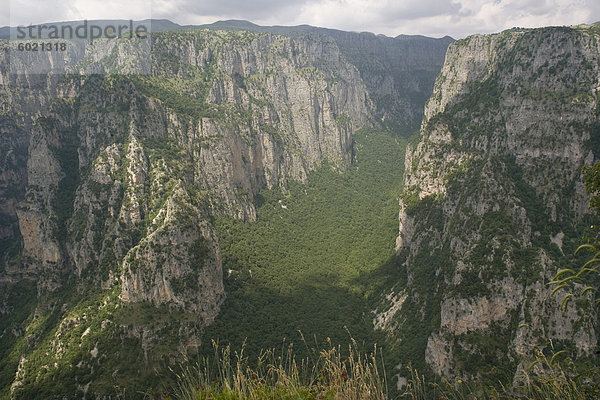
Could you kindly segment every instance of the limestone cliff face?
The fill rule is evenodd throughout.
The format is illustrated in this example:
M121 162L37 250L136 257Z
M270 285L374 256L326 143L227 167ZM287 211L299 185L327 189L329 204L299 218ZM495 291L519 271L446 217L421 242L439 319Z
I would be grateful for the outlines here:
M371 104L356 69L341 56L334 42L306 42L273 35L207 31L191 33L164 33L153 38L153 74L134 79L89 77L78 82L74 79L61 92L46 93L33 109L44 114L43 107L55 100L44 118L39 118L11 133L13 140L29 138L27 162L27 193L17 212L14 198L3 207L18 215L25 254L30 264L71 266L80 277L90 262L100 261L107 244L102 244L107 235L112 236L110 247L118 253L113 262L122 258L128 246L120 236L128 229L138 229L143 238L157 222L147 223L148 213L166 213L166 204L153 204L158 198L174 196L175 189L190 186L201 192L211 213L254 219L253 197L262 187L284 186L291 180L304 180L308 172L325 160L342 169L350 162L352 129L367 124ZM112 68L101 59L94 64L80 63L91 72L102 68L109 73ZM93 226L94 215L103 214L100 226ZM61 226L71 237L55 235ZM14 112L17 105L6 102L7 111ZM27 99L19 98L17 104L27 104ZM6 181L15 176L5 173ZM25 189L22 178L19 190Z
M329 41L333 39L346 59L357 68L375 107L374 118L380 126L407 136L418 130L423 116L423 105L431 93L435 79L441 68L448 45L455 40L447 36L439 39L420 36L400 35L396 37L389 37L366 32L349 32L303 25L294 27L276 26L260 26L244 21L220 21L200 28L222 29L272 33L317 41Z
M205 137L212 141L211 146L198 152L203 164L232 164L231 170L207 168L200 172L211 186L224 194L225 205L232 211L254 219L254 211L251 204L232 194L235 190L248 192L250 198L262 187L285 186L290 179L304 181L307 173L325 159L343 169L351 159L351 130L367 124L372 107L364 86L356 69L346 61L333 41L305 41L265 34L212 32L202 34L202 51L189 55L189 45L177 32L157 40L154 46L155 52L162 48L195 68L211 68L210 83L206 89L206 102L214 105L219 121L201 118L199 126L190 129L201 129ZM184 75L184 65L178 66L169 65L170 71L164 65L154 68L160 76L172 73L173 68L178 70L178 76ZM224 141L212 140L222 136L230 139ZM181 124L176 119L173 124Z
M415 312L427 338L415 345L432 370L447 377L483 378L498 365L506 365L505 374L514 374L527 364L535 349L547 346L550 339L580 358L592 357L598 341L596 318L582 312L589 299L581 299L569 305L566 313L559 309L560 293L553 297L546 285L559 268L578 264L572 255L588 223L588 198L580 174L581 167L593 163L600 155L599 86L600 82L598 30L581 27L512 31L486 36L476 35L452 44L426 109L418 145L406 154L405 195L401 199L400 226L397 247L407 273L406 289L408 297L392 324L399 338L404 337L402 331L411 329L406 321Z
M5 289L25 279L34 281L41 296L54 296L70 284L85 292L90 287L98 288L98 312L76 323L91 329L86 337L92 347L80 364L93 369L101 358L92 355L116 339L115 349L122 357L125 337L143 341L144 362L163 362L198 346L202 329L214 319L225 297L219 243L212 221L218 215L253 220L255 216L254 196L264 187L284 187L292 180L303 181L309 172L326 160L334 167L343 169L351 162L352 130L370 124L372 105L357 69L347 62L333 41L305 41L266 34L199 31L184 33L165 32L152 37L151 75L125 75L136 58L111 56L122 51L123 42L97 43L95 57L68 68L73 73L58 77L8 74L6 59L2 59L2 130L0 193L1 240L5 240L0 280ZM70 358L79 351L76 343L38 333L28 341L60 343ZM17 381L50 373L43 365L20 363ZM68 327L75 311L64 307L50 308ZM131 323L120 316L133 306L146 310ZM174 326L174 319L141 318L167 310L179 318ZM163 335L172 335L174 344L156 349ZM36 346L32 346L22 358L35 357ZM102 72L106 75L86 75L81 72ZM60 328L55 335L70 336ZM155 348L152 358L145 353Z
M417 131L423 116L423 105L431 93L435 79L441 68L447 48L454 40L448 36L438 39L420 36L400 35L393 38L367 33L355 33L326 30L325 33L333 37L346 57L358 68L376 107L377 120L385 127L408 134Z
M17 219L17 213L18 203L24 198L27 182L27 174L29 137L34 128L34 121L36 114L46 107L56 95L59 81L56 77L35 75L25 76L13 75L9 74L8 53L6 47L0 43L0 198L0 265L4 265L7 260L17 255L20 251L20 234Z

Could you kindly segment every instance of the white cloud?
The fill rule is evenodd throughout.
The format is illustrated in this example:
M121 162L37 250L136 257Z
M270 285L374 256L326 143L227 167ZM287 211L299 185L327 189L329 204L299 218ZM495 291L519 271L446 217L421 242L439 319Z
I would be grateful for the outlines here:
M129 0L125 2L118 0L8 0L8 7L3 7L0 13L0 26L9 25L24 25L63 21L103 19L131 19L138 20L152 18L152 2L147 0Z
M10 20L12 25L64 20L89 19L144 19L150 17L150 5L152 18L166 18L181 24L200 24L213 22L219 19L246 19L259 24L272 25L289 25L306 24L355 31L368 31L394 36L401 34L421 34L438 37L448 35L458 38L474 33L486 33L500 31L514 26L531 27L550 25L569 25L600 20L600 2L596 0L380 0L170 0L131 0L126 2L115 0L10 0ZM8 10L4 7L0 12L0 25L8 24Z
M298 18L316 20L319 25L338 27L342 29L368 30L393 36L400 34L421 34L438 37L448 35L458 38L474 33L485 33L496 32L516 26L527 27L535 27L551 25L571 25L600 20L600 3L596 0L580 0L576 1L562 0L509 0L495 1L465 0L438 2L432 2L428 0L399 2L395 7L385 1L374 4L367 0L349 0L345 2L330 0L320 4L311 4ZM343 4L349 7L339 7Z

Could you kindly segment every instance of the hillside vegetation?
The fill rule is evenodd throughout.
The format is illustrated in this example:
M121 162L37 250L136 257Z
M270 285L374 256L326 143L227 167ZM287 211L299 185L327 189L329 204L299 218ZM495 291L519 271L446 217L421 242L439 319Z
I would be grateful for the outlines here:
M256 223L247 223L231 219L218 220L217 225L222 248L227 299L215 323L205 331L205 345L212 339L228 343L238 349L245 340L248 353L257 354L260 349L281 346L281 340L298 341L300 332L320 346L328 336L336 343L347 343L348 337L345 327L360 341L373 338L372 315L366 306L371 283L366 279L394 254L394 242L397 229L396 217L397 197L400 191L406 140L386 133L363 131L355 136L354 163L345 171L336 170L325 164L310 175L307 184L291 184L287 191L267 190L261 192Z

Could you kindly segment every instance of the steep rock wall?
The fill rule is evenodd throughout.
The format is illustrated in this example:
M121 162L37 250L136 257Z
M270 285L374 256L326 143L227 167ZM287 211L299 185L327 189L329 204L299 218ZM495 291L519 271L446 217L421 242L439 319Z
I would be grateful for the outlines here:
M338 30L308 26L260 26L244 21L220 21L213 24L203 25L197 28L237 30L256 32L265 32L295 37L305 40L327 41L333 39L346 59L357 68L375 106L374 115L378 125L395 132L408 136L418 130L423 114L423 107L432 90L435 79L441 68L448 45L455 40L447 36L438 39L416 35L400 35L396 37L389 37L366 32L347 32Z
M567 349L572 356L582 359L593 358L598 339L596 316L587 312L589 298L570 303L566 313L559 309L560 293L553 297L547 284L560 267L575 267L579 261L572 255L589 225L588 197L580 173L582 167L598 160L600 131L598 87L600 82L600 38L597 30L583 27L508 31L494 35L476 35L452 44L425 111L420 142L406 154L405 190L400 203L400 230L397 242L398 255L406 274L405 287L408 297L388 328L436 373L449 378L476 379L515 376L530 362L535 350L547 347L551 339L557 349ZM407 340L407 332L421 331L422 340Z

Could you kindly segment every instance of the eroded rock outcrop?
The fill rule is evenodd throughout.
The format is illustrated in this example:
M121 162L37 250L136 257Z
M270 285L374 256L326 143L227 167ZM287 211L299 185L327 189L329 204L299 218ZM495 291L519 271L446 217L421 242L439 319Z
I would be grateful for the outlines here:
M465 379L497 376L500 365L505 375L517 375L521 367L528 365L536 349L545 348L552 339L556 349L563 348L579 359L593 358L598 338L597 317L584 310L591 299L583 298L570 304L566 311L560 309L561 292L551 297L547 284L560 267L577 266L573 253L589 223L588 198L581 177L581 167L592 164L600 155L598 144L600 130L598 86L600 82L598 30L587 27L505 31L494 35L477 35L452 43L425 112L420 143L407 151L405 183L406 188L400 204L400 230L396 248L406 270L406 289L408 297L401 309L396 312L394 334L421 352L428 366L440 376ZM413 332L422 330L423 340L409 341L403 331Z

